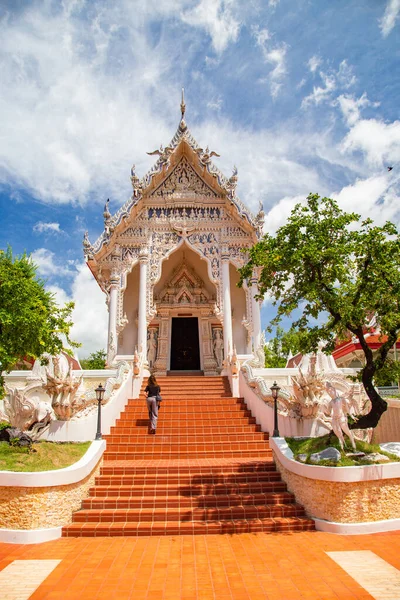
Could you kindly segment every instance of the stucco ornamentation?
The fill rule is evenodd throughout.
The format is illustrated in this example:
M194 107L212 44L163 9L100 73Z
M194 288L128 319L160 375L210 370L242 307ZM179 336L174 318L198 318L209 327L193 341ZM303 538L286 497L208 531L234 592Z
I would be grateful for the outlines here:
M214 355L216 359L218 368L221 370L223 365L224 355L224 344L223 337L222 328L214 328L213 333L213 345Z
M189 236L188 239L189 243L200 251L208 260L210 264L211 276L212 281L219 284L220 282L220 245L216 234L211 232L212 233L196 233Z
M63 354L56 357L46 356L49 365L43 367L37 359L32 371L26 378L26 383L24 387L6 388L7 393L0 411L0 419L10 422L13 427L17 427L23 431L29 430L29 434L34 440L52 420L64 421L75 420L84 416L97 409L96 392L92 389L85 391L83 385L83 373L77 377L73 375L67 359ZM106 391L104 397L103 404L107 403L111 398L113 394L121 385L125 379L130 369L129 365L126 361L117 363L117 373L115 377L109 377L106 381L104 386Z
M332 356L324 354L320 348L316 353L304 355L299 365L297 374L291 377L291 385L281 385L278 398L278 412L282 415L297 419L313 419L320 422L327 430L332 429L332 418L329 414L328 405L331 399L327 391L327 383L333 385L340 395L346 395L349 399L349 415L360 415L369 411L369 401L363 388L360 384L350 382L336 365ZM248 383L260 398L272 406L273 402L270 388L275 375L268 376L268 369L264 369L260 374L261 367L254 359L245 363L241 369ZM372 431L368 430L362 431L354 430L354 435L368 441L372 435ZM262 358L260 351L259 356L260 362ZM257 368L257 374L253 370Z
M150 369L153 369L156 361L158 345L157 332L155 328L149 328L147 343L147 361Z
M82 377L74 377L70 366L67 359L64 355L54 356L52 361L46 369L46 381L41 385L51 399L51 405L58 420L69 420L81 407L82 402L77 394L77 392L82 382Z
M183 192L185 196L209 198L218 196L215 192L208 187L198 175L185 157L184 157L175 168L165 181L152 193L152 197L161 198L173 196L178 198Z
M180 238L176 232L153 232L152 236L150 252L149 271L149 280L153 286L159 279L161 275L161 268L163 259L179 244Z
M36 395L28 396L23 389L14 388L12 389L6 387L7 396L4 401L4 410L0 414L1 419L10 423L12 427L18 428L22 431L27 431L34 427L31 437L35 439L35 433L37 429L41 429L47 425L55 416L50 403L42 400Z

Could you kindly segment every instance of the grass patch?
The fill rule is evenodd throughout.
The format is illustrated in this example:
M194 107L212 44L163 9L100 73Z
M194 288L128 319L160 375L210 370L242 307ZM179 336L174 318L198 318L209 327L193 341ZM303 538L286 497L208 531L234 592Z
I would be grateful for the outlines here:
M295 460L298 460L298 455L306 453L307 457L305 464L317 464L321 466L356 466L372 464L377 464L368 458L368 454L377 453L387 456L391 462L399 462L400 458L393 454L384 451L376 444L370 444L355 439L357 452L364 452L366 456L362 457L347 457L345 452L353 452L350 441L345 435L346 448L344 452L341 450L338 439L335 435L327 434L321 437L298 439L289 437L285 439L293 453ZM341 460L337 463L327 460L317 463L313 463L310 459L310 455L319 452L329 447L335 447L341 454Z
M11 446L6 442L0 442L0 470L4 471L25 472L29 472L50 471L67 467L75 463L85 454L91 443L92 442L74 443L60 443L41 441L33 444L32 451L24 447L15 447Z

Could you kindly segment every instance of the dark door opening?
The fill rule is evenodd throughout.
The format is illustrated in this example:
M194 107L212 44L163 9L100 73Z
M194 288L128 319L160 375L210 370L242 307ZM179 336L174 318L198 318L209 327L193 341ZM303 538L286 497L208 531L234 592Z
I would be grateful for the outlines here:
M200 370L199 334L198 331L198 317L172 317L171 353L170 370Z

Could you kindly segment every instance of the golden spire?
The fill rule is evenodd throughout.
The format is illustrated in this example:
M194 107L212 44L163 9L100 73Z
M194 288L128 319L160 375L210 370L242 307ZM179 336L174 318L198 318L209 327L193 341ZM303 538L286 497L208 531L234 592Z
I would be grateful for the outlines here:
M185 112L186 108L186 105L184 99L184 88L182 88L182 97L180 106L181 110L182 120L184 117Z
M183 133L187 130L187 126L184 119L185 109L186 111L186 106L184 98L184 88L182 88L182 94L180 107L181 109L181 118L179 126L179 130L182 134Z

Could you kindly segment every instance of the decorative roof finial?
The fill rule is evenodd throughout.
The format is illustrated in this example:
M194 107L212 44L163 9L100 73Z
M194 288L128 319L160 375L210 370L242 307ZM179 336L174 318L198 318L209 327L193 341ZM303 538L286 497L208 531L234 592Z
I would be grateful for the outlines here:
M182 88L182 95L180 107L181 109L181 118L178 130L179 130L181 134L185 133L187 129L187 126L185 122L184 118L186 107L186 106L184 98L184 88Z
M182 97L180 106L181 110L182 119L184 118L185 110L186 110L186 106L184 98L184 88L182 88Z
M110 220L111 215L109 211L109 199L107 199L106 204L105 202L103 216L106 222L109 218Z

